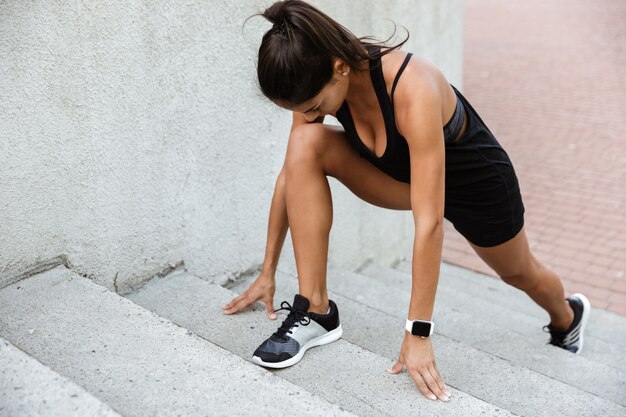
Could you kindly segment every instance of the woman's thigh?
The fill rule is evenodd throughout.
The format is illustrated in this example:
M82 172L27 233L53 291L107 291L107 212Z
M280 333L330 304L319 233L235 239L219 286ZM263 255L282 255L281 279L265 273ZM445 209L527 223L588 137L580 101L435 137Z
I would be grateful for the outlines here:
M287 157L295 159L312 156L319 160L326 175L336 178L361 199L371 204L388 209L407 210L411 209L409 184L398 181L384 173L365 159L360 157L358 153L349 143L342 128L318 123L312 123L296 127L290 136Z
M473 249L485 263L489 266L506 282L521 288L534 285L533 277L539 266L530 249L524 226L519 233L514 237L508 241L499 245L491 247L480 247L469 242Z

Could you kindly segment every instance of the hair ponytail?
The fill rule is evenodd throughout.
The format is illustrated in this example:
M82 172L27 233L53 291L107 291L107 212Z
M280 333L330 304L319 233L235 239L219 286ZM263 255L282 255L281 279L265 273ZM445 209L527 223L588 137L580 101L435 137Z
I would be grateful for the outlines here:
M370 37L358 38L343 26L316 8L300 0L287 0L276 2L259 15L267 19L274 26L264 34L259 50L257 72L260 87L264 95L271 100L276 100L295 105L301 104L318 94L331 79L333 71L333 59L338 58L344 61L354 70L361 70L363 62L373 58L368 51L368 47L381 48L378 57L402 46L408 39L408 33L406 39L397 45L389 47Z

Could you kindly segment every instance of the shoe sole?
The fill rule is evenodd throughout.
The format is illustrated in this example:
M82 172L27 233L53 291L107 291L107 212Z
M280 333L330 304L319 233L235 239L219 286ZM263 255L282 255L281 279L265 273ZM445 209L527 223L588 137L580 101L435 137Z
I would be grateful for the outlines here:
M323 345L328 344L341 338L343 332L341 323L337 328L313 339L306 343L294 357L281 362L266 362L257 356L253 356L253 362L264 367L273 368L285 368L293 365L299 362L302 358L305 352L310 348Z
M574 353L579 355L582 350L583 346L583 339L585 327L590 315L591 305L587 297L580 293L575 293L569 298L578 297L582 302L584 307L581 321L581 325L579 333L579 345L578 350Z

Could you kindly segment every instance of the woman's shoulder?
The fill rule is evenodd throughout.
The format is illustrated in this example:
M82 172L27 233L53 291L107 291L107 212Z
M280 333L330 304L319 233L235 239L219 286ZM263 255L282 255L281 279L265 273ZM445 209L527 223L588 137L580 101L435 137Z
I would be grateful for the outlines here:
M410 51L402 50L394 50L385 55L381 58L381 62L384 78L390 92L394 81L401 67L409 53L412 54L399 79L406 78L410 78L412 83L419 82L423 82L434 77L435 78L442 76L441 72L427 59L415 54Z
M417 94L426 90L431 91L438 91L444 95L448 81L440 70L431 62L427 59L413 53L400 76L394 94L394 102L401 96L409 96ZM381 63L388 94L391 94L394 81L402 65L410 51L400 50L394 50L385 55L381 59Z

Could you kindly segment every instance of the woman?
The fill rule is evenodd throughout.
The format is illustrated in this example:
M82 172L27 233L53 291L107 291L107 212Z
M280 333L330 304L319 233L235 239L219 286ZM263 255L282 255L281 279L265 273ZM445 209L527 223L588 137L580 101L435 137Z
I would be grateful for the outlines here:
M550 314L551 323L543 328L551 333L550 343L576 353L582 348L582 336L591 306L585 296L577 293L566 299L560 279L532 256L524 229L524 208L516 176L509 157L464 96L448 83L440 71L428 62L398 50L406 41L390 48L376 43L370 38L359 39L323 13L300 0L277 1L262 14L274 25L264 36L259 50L258 77L263 94L277 105L294 113L284 166L278 178L271 206L265 262L261 273L247 291L224 307L225 314L233 314L261 299L271 319L275 319L273 304L276 266L287 229L291 228L299 281L299 291L292 304L282 302L281 306L290 313L277 331L254 351L253 361L261 365L280 369L298 362L308 348L336 341L342 332L337 306L328 296L326 286L328 243L332 220L331 196L327 176L334 176L360 198L372 204L391 209L412 210L415 226L412 266L412 292L403 341L397 362L388 372L395 374L406 368L424 397L448 401L450 395L437 368L430 336L434 326L432 319L442 249L444 216L465 237L479 256L507 283L523 291ZM337 117L344 129L323 124L325 116Z

